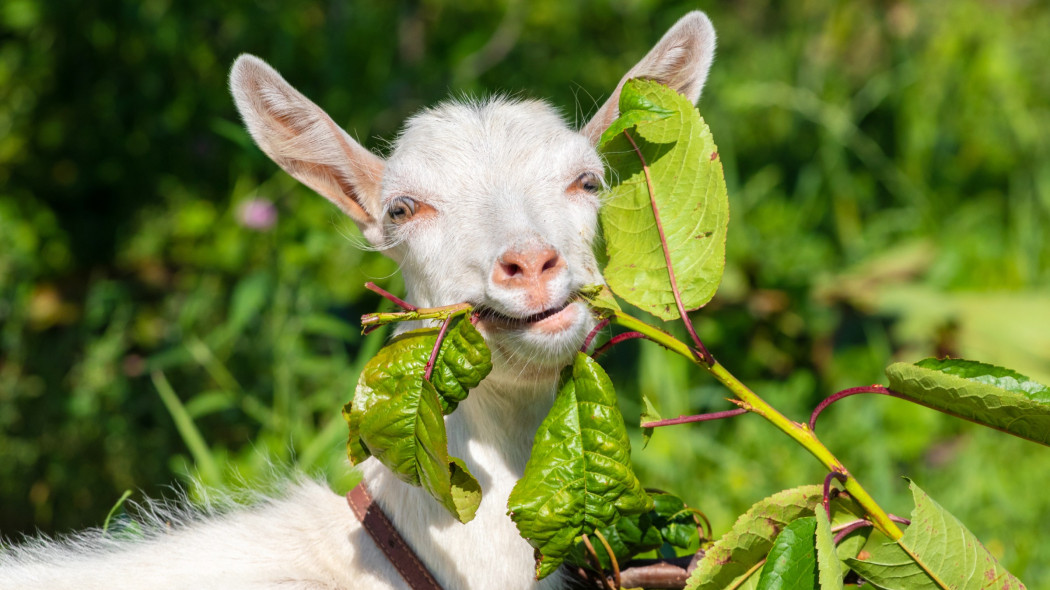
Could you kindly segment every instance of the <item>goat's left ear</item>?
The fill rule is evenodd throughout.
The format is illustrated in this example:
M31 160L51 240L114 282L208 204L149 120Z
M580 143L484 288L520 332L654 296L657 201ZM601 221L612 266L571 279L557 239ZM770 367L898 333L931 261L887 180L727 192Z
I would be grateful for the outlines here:
M623 77L610 97L581 131L595 146L604 131L619 116L618 105L621 89L626 81L633 78L644 78L653 80L673 88L695 103L699 98L714 56L716 35L711 22L703 12L694 11L681 18L650 51L646 56Z
M381 179L385 162L357 143L320 108L291 86L270 66L258 58L245 54L236 59L231 72L230 86L238 109L252 137L262 150L288 173L335 204L354 220L367 240L376 246L382 243L381 204Z

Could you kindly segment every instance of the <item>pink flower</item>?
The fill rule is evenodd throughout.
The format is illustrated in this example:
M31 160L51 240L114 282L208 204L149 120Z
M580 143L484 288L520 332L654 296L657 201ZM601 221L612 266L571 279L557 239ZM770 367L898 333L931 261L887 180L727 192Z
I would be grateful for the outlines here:
M243 202L238 206L237 213L237 220L240 225L246 228L258 231L266 231L272 228L276 224L278 216L277 209L271 201L261 198L255 198Z

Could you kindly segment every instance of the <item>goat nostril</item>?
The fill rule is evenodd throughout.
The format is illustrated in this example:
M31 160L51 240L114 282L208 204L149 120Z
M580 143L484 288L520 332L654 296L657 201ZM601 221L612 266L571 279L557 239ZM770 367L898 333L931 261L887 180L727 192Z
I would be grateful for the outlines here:
M542 267L541 272L545 272L556 267L559 262L559 258L557 255L553 255L544 263Z
M517 264L511 263L507 263L503 265L505 270L508 276L512 277L520 275L523 271L521 267Z

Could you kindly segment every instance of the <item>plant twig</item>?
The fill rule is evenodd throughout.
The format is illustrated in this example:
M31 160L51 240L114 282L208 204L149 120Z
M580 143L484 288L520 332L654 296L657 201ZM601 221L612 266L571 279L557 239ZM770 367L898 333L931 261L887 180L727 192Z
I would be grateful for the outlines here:
M691 571L689 565L693 556L686 556L670 559L640 559L627 562L621 572L621 583L623 588L667 589L680 589L684 587Z
M641 428L651 428L696 422L711 421L727 418L744 414L750 411L744 408L738 408L736 409L695 415L681 416L674 418L642 423Z
M865 519L861 519L850 523L839 530L833 539L833 544L838 545L847 536L851 533L857 530L865 527L872 526L872 522Z
M592 358L596 358L600 356L616 345L624 341L641 338L647 338L646 335L639 332L632 331L619 334L613 337L607 342L593 352Z
M409 303L394 295L372 282L366 282L364 286L367 289L376 293L407 311L414 311L418 309L417 307Z
M450 314L443 322L439 331L434 345L425 367L424 380L430 381L433 370L435 364L441 347L447 333L449 327L454 316Z
M823 484L823 493L822 502L830 523L831 517L830 497L831 495L831 485L832 481L837 479L841 483L845 483L847 479L847 476L840 472L832 471L825 478Z
M607 540L600 530L596 529L594 533L598 538L604 547L608 555L613 569L614 587L617 590L621 590L621 574L619 565L616 556Z
M386 324L405 321L430 320L443 320L451 316L471 311L473 307L467 303L459 303L450 305L428 308L416 308L412 310L401 312L376 312L362 315L361 322L365 335L379 327Z
M586 549L589 561L591 561L594 568L599 574L597 577L599 578L603 587L607 590L613 590L607 578L604 576L600 561L594 548L587 534L582 534L582 541Z
M701 357L708 366L714 365L715 361L712 355L706 348L696 333L682 302L670 254L670 250L663 227L655 197L655 187L650 174L649 166L641 151L630 134L625 129L624 133L642 164L643 173L645 177L652 210L664 257L672 293L680 316Z
M689 346L667 333L619 311L612 316L614 322L628 329L640 332L653 341L691 360L706 370L736 396L742 407L761 416L801 445L831 471L843 474L848 478L843 485L853 498L871 517L877 527L894 540L898 539L904 534L856 478L852 477L843 464L821 442L807 425L790 420L755 393L716 360L711 366L702 361Z
M865 393L889 394L889 390L883 386L877 384L870 386L855 387L843 390L836 393L823 400L812 412L809 422L809 430L815 430L816 421L821 412L829 406L837 401L850 396Z
M601 330L608 326L610 322L610 318L604 318L596 324L594 328L587 335L580 349L580 352L585 352L590 346L593 340Z

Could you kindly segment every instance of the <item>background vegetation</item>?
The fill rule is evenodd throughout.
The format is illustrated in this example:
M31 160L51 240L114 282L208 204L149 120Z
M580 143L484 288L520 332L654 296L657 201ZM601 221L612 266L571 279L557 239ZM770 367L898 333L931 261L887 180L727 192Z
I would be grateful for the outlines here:
M360 285L370 278L400 288L393 264L353 248L353 225L269 163L243 132L226 89L227 68L241 51L261 55L368 146L382 152L406 115L451 93L515 92L549 98L579 122L674 20L697 6L708 11L720 33L718 55L701 104L726 165L732 209L727 276L717 299L698 315L702 335L715 356L769 399L801 420L818 400L840 388L882 381L887 362L945 353L1006 364L1048 383L1050 377L1050 148L1050 91L1045 42L1050 6L1026 1L866 2L740 0L732 3L427 0L412 2L173 2L169 0L7 0L0 5L0 535L62 531L100 523L125 488L150 496L172 495L169 484L256 482L291 464L328 477L339 491L350 486L339 407L350 397L358 369L382 340L360 338L355 319L380 303ZM819 425L828 443L888 507L907 513L906 473L972 528L1016 575L1034 585L1050 578L1050 548L1039 525L1050 521L1050 451L894 400L853 398L836 406ZM721 532L752 502L784 487L820 480L820 466L755 417L662 431L636 457L646 484L673 490L708 512ZM620 345L612 358L628 415L637 410L632 391L648 390L666 416L727 407L716 384L652 346Z

